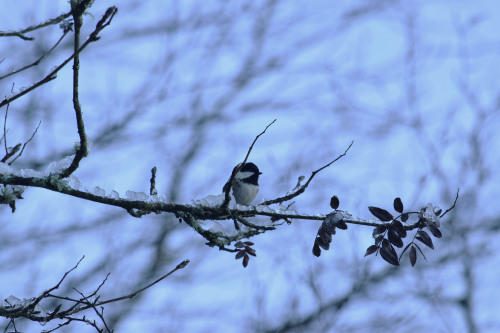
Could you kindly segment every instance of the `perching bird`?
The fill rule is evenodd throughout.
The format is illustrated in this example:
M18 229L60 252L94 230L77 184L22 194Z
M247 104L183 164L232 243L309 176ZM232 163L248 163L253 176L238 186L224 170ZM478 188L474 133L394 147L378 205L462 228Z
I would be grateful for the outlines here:
M254 163L249 162L244 164L234 177L232 184L232 190L237 204L244 205L250 205L255 198L258 193L259 189L258 180L260 174L262 174ZM227 188L227 184L223 187L223 193Z

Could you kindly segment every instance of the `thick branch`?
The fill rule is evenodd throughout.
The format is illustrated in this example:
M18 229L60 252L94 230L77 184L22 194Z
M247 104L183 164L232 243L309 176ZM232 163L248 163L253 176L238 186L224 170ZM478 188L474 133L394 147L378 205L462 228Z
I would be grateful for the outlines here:
M79 100L79 87L80 51L79 53L80 45L80 33L83 22L82 16L84 11L84 9L79 8L83 6L75 6L73 1L72 3L72 13L74 21L75 30L74 39L74 48L73 71L73 104L76 116L78 133L80 138L80 145L71 164L60 176L61 179L68 177L77 169L81 160L88 155L87 140L81 106ZM84 3L83 0L80 4Z
M10 175L0 175L0 184L11 185L17 185L43 188L82 199L122 208L128 211L138 210L142 212L171 213L185 222L208 241L208 245L221 247L235 241L254 236L271 229L280 224L273 224L263 227L253 228L249 226L248 230L242 230L230 236L218 232L205 229L199 221L211 220L216 221L233 220L235 216L241 219L259 216L269 217L276 221L284 219L323 221L326 216L301 214L291 211L275 210L265 206L249 207L243 210L233 209L217 205L213 206L191 205L186 204L166 203L161 201L154 196L147 200L131 200L101 196L69 187L65 180L60 180L54 176L43 178L14 176ZM371 226L375 227L381 224L379 221L344 218L344 222L353 224ZM407 227L411 229L416 228L418 224Z

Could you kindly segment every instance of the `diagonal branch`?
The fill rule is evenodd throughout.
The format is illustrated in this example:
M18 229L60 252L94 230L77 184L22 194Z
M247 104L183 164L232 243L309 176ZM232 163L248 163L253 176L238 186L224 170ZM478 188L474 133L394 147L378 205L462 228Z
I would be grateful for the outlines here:
M231 185L237 173L241 168L247 161L251 151L252 151L254 145L260 136L262 136L271 125L275 122L277 122L275 118L271 123L267 125L265 129L259 134L256 137L252 143L249 149L243 162L233 169L231 176L228 181L224 186L225 191L224 189L225 196L224 201L222 205L222 207L227 207L230 201L230 195Z
M52 47L51 49L44 54L34 62L19 69L13 71L0 77L0 80L19 73L25 70L38 65L41 61L55 49L60 43L68 33L70 30L71 32L71 26L68 26L64 31L62 36L59 39Z
M185 259L172 270L158 279L144 287L128 295L115 298L96 303L95 306L100 306L106 304L123 300L132 298L144 291L150 288L163 280L175 272L186 267L190 262L190 260L189 259ZM85 307L78 309L80 310L84 310L90 306Z
M34 38L25 36L24 34L29 32L43 28L47 26L57 24L71 16L71 12L67 12L69 13L62 14L56 18L47 20L39 24L31 26L27 28L15 31L0 31L0 37L18 37L24 40L28 40L30 41L34 40Z
M455 208L457 201L459 197L459 195L460 187L457 191L455 200L454 201L453 205L449 208L442 214L440 215L440 219L441 218L453 209Z
M34 309L39 302L43 299L47 297L51 292L59 288L59 287L68 275L74 270L78 267L81 262L85 257L86 256L82 256L82 257L77 263L75 266L65 273L58 283L53 287L45 291L35 299L33 303L30 304L30 309Z
M22 146L21 150L17 156L11 161L7 164L12 165L23 153L25 148L32 140L36 134L41 124L41 121L40 121L32 135Z
M56 74L75 57L75 53L74 53L58 66L54 69L42 79L26 89L8 98L4 98L2 102L0 102L0 108L27 94L32 91L46 83L56 79L57 75ZM102 18L98 23L94 31L90 35L88 39L82 45L79 49L77 53L81 53L90 43L98 40L99 39L98 35L105 27L109 25L114 16L117 12L118 9L115 7L109 7L106 12Z
M292 199L303 193L305 191L309 184L315 176L315 175L335 162L347 154L347 153L353 144L354 142L353 140L348 147L344 152L344 153L340 155L336 158L327 164L315 171L313 171L311 175L305 184L299 187L296 191L279 198L263 202L261 205L268 205L278 203L282 203L284 202Z

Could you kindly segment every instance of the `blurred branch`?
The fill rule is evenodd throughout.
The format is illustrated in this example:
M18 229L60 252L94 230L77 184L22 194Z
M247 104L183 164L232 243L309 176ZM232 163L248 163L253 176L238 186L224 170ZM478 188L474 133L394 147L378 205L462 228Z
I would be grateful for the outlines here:
M1 103L0 101L0 108L23 96L41 86L46 83L51 81L57 78L56 74L67 64L74 58L75 54L75 52L58 66L54 69L42 79L29 87L9 97L5 97ZM96 26L95 30L91 33L86 41L81 46L76 53L80 53L91 43L97 41L100 37L97 35L107 26L108 26L116 13L118 9L115 7L110 7L103 16Z
M0 80L19 73L25 70L38 65L41 61L55 49L60 43L68 33L71 29L72 24L68 24L68 25L64 30L63 34L55 44L53 45L51 49L44 54L34 62L19 69L13 71L0 77Z
M50 19L36 25L31 26L27 28L15 31L0 31L0 37L18 37L24 40L28 40L30 41L34 40L34 38L25 36L24 34L29 32L43 28L47 26L57 24L71 16L71 11L69 12L61 15L53 19Z

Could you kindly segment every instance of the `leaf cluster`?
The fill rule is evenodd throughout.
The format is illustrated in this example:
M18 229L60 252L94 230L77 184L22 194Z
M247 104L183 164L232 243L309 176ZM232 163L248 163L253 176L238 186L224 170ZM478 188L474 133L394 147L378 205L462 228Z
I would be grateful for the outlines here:
M418 241L432 249L434 249L433 241L425 229L427 229L435 238L441 238L442 234L439 228L439 215L442 211L438 207L434 207L430 204L424 207L418 212L404 212L404 207L401 199L398 197L394 199L393 208L399 215L395 217L388 211L379 207L369 206L368 209L376 218L383 222L389 222L377 226L373 231L374 244L368 247L365 254L365 257L374 253L378 254L387 262L398 267L403 254L409 250L410 265L415 266L419 252L425 259L425 256L419 245ZM410 215L418 215L418 220L416 224L417 230L411 242L406 245L399 256L395 248L403 248L404 244L403 239L407 237L407 229L411 229L408 225L404 226L408 221Z

